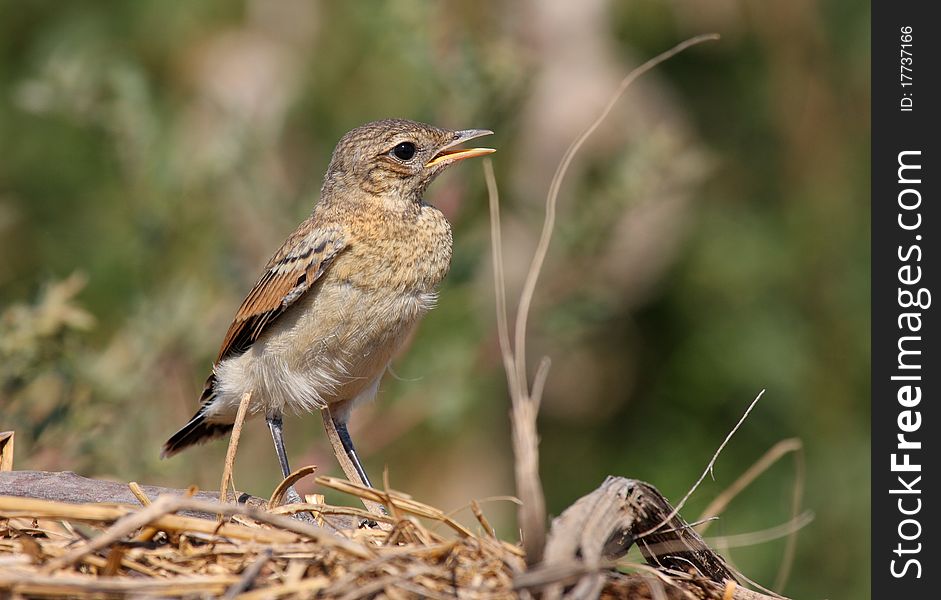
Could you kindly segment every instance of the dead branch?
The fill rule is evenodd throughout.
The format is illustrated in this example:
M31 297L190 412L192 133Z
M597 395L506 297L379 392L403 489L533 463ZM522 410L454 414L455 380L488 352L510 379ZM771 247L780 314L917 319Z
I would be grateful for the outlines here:
M732 584L736 591L728 598L772 598L740 588L730 568L674 510L667 500L654 487L639 481L617 477L608 477L598 489L580 499L553 521L546 545L543 563L528 572L518 575L514 583L517 589L535 589L546 586L545 598L559 598L563 596L562 584L570 584L564 598L596 598L607 584L611 582L610 572L620 558L636 543L648 564L662 573L676 574L682 578L710 582L715 590L723 590ZM667 524L639 540L638 535L661 525L665 520ZM666 580L663 585L675 585L678 580Z
M9 471L0 473L0 495L49 500L79 504L90 503L139 504L138 500L127 484L83 477L69 471L59 472L31 471ZM138 487L151 499L164 495L186 495L188 490L143 485ZM262 509L267 506L267 500L241 492L234 494L238 503ZM210 501L218 501L219 492L197 491L192 498ZM193 516L210 517L211 515L189 513Z

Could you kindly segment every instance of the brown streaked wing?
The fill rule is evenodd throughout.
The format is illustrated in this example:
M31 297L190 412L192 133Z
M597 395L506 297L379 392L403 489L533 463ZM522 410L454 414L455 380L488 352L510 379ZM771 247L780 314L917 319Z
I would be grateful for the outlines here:
M335 227L310 229L302 225L285 243L266 265L265 271L244 300L229 328L215 362L247 350L268 326L290 306L307 292L346 245L340 229Z

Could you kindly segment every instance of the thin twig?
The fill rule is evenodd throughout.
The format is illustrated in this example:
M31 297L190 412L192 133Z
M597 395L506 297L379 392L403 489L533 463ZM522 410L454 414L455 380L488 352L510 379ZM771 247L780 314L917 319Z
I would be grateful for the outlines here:
M364 520L371 520L381 523L395 523L394 519L387 515L376 515L360 508L345 506L333 506L325 504L321 502L307 502L296 504L287 504L278 506L269 510L270 514L291 515L306 512L312 514L318 525L322 526L323 516L346 516L359 519L358 523ZM323 495L316 495L322 499Z
M151 500L141 488L138 483L133 481L128 483L128 487L137 500L145 507L151 505Z
M374 488L331 477L321 476L314 480L319 484L360 498L364 502L368 500L378 504L382 503L408 514L431 519L445 524L463 537L473 537L472 533L466 528L448 516L442 511L420 502L396 491L381 491Z
M220 503L226 503L229 486L231 482L234 489L234 481L232 481L232 473L242 427L251 397L251 390L243 394L241 398L227 449L222 478L220 486Z
M791 570L796 550L797 533L809 520L806 513L801 514L800 510L805 482L805 466L802 440L795 438L790 438L778 442L707 506L701 515L706 516L716 516L722 513L729 503L758 477L784 456L790 453L795 454L795 481L792 493L791 506L791 519L789 523L794 525L786 528L786 541L780 566L775 579L774 589L783 590ZM701 535L708 526L708 521L697 529ZM728 539L723 538L722 543L728 544ZM753 539L749 543L756 543Z
M483 164L489 199L493 267L495 288L498 337L509 387L511 391L517 389L516 374L513 366L514 360L509 335L506 289L503 257L501 223L499 203L499 193L494 174L492 160L485 157Z
M474 515L483 528L486 534L492 538L497 540L496 534L492 526L482 511L480 506L476 500L471 500L471 509Z
M129 482L128 487L137 500L145 507L149 506L152 502L137 482ZM159 531L151 526L142 530L140 534L134 540L138 542L144 542L149 541L155 537Z
M801 440L794 437L778 442L741 475L709 504L700 515L700 520L719 516L733 499L769 468L781 458L791 452L798 452L803 446ZM702 535L708 527L710 521L708 521L696 529Z
M136 597L146 595L201 597L220 593L233 582L233 577L226 575L193 576L164 579L156 578L91 578L86 576L40 575L29 572L6 571L0 574L0 588L8 590L14 589L22 596L35 597L46 597L56 595L60 597L88 597L93 593L100 595L112 595Z
M750 404L745 412L720 445L714 454L701 475L680 502L674 507L673 511L656 526L638 535L638 539L655 532L660 528L671 521L674 517L678 515L685 504L709 473L712 472L713 467L719 456L726 445L748 417L751 411L763 395L766 389L763 389Z
M537 413L540 407L545 385L551 365L551 360L548 356L544 356L541 360L534 377L531 398L534 404L534 408Z

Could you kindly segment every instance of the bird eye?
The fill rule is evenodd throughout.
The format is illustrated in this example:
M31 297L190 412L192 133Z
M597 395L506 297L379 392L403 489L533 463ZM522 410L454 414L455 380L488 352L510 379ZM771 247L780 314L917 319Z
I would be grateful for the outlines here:
M416 152L416 146L410 142L402 142L394 147L391 152L395 157L401 160L406 161L412 158Z

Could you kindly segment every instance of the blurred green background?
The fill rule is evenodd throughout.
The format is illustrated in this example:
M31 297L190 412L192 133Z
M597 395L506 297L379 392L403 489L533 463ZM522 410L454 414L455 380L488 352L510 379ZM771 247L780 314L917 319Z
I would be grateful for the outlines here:
M550 512L557 514L612 473L648 480L677 502L756 393L768 391L684 512L690 520L777 441L795 436L804 442L807 486L803 503L816 517L799 535L795 567L783 593L802 598L869 597L869 11L865 2L743 1L424 2L196 1L74 2L0 0L0 428L17 430L16 468L56 470L175 486L217 487L226 443L217 442L160 462L159 445L190 416L228 321L267 258L312 207L334 143L343 132L377 117L407 117L455 128L490 127L503 203L507 269L511 298L517 294L538 234L550 177L567 144L593 119L625 73L645 59L696 33L719 32L723 39L688 51L637 82L577 158L561 195L558 227L531 318L530 360L554 359L540 420L543 480ZM459 509L473 499L513 493L507 395L496 343L486 195L479 161L454 168L426 196L449 216L455 228L455 260L439 303L387 377L377 402L354 415L353 434L373 474L387 467L392 485L445 509ZM735 499L709 536L759 532L788 522L796 470L789 455ZM268 434L260 420L246 427L235 471L238 488L267 497L279 477ZM315 415L286 422L292 464L321 464L321 473L339 473ZM786 543L778 539L725 550L733 563L757 582L773 585ZM506 537L515 536L513 505L495 500L484 508Z

